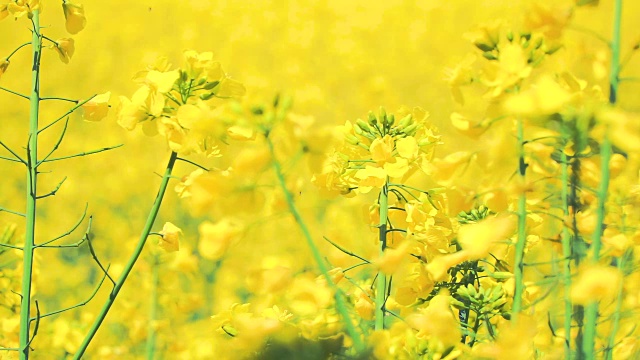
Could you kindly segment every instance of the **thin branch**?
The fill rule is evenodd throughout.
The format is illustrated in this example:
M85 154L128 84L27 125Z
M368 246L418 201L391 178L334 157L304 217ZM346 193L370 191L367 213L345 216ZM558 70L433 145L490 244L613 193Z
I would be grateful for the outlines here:
M81 157L98 153L118 148L123 146L125 144L119 144L119 145L108 147L103 148L85 152L80 153L72 155L44 160L40 162L52 162L62 160L64 160L77 157Z
M0 90L2 90L12 94L26 99L30 99L30 97L20 93L14 91L0 86Z
M37 162L36 167L36 168L41 164L47 160L59 147L66 133L68 126L69 121L69 117L67 117L62 131L59 138L56 143L47 155L41 160Z
M23 159L11 149L7 146L1 141L0 142L0 146L4 147L7 150L19 161L26 165L27 164L25 160Z
M65 308L54 311L40 316L40 318L43 318L61 313L67 311L71 310L75 308L83 306L90 302L95 296L101 287L103 283L107 276L107 275L106 271L101 280L97 285L92 293L89 298L75 305ZM110 265L109 264L106 268L107 272L110 267ZM36 320L35 319L35 318L31 318L30 321Z
M86 216L88 207L88 202L85 206L85 208L81 217L77 222L71 229L59 236L53 239L37 245L34 245L34 248L43 247L72 247L72 243L70 246L46 246L49 244L53 242L69 235L78 228ZM75 247L79 246L82 241L80 242L79 242L77 246L73 246ZM90 225L88 229L87 232L90 228Z
M339 250L346 254L350 256L355 257L359 259L368 264L371 262L364 258L345 249L339 245L333 242L325 236L323 236L324 239Z
M78 100L76 100L59 97L41 97L40 99L41 101L52 100L57 100L71 102L76 104L80 101Z
M7 212L18 216L25 217L25 214L14 211L1 207L0 208L0 212Z
M23 248L19 246L4 243L0 243L0 247L13 248L11 249L23 250Z
M12 56L18 51L22 48L26 46L30 45L33 43L30 41L28 42L23 44L19 46L15 49L6 57L7 61L9 61Z
M36 317L34 318L36 322L35 324L34 331L31 337L27 343L25 347L30 347L30 345L35 338L37 334L39 328L40 320L41 319L39 305L38 300L35 300L36 313ZM29 323L30 325L31 320L30 318Z
M194 162L190 160L178 157L177 158L176 160L180 160L193 165L208 172L211 170Z
M116 283L112 277L108 274L108 267L106 268L102 265L97 256L94 249L90 239L89 232L89 230L91 225L92 217L90 217L89 222L89 226L87 230L83 239L86 239L91 254L93 258L101 269L105 275L112 283L115 290L116 284Z
M94 98L98 94L93 95L87 99L77 104L61 116L44 127L38 130L37 133L38 134L45 130L56 123L63 119L69 115L77 109Z
M12 162L21 162L18 160L13 158L3 157L5 156L0 156L1 161L2 160L6 160Z
M65 182L67 178L66 175L60 183L58 183L57 187L48 193L43 195L37 196L36 195L36 199L40 199L45 198L50 196L54 196L61 187L64 182Z

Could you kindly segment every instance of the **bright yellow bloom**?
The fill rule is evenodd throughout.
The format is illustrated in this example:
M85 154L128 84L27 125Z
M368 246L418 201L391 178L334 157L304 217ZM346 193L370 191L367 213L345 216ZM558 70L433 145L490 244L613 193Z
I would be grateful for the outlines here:
M33 15L33 11L38 10L42 11L42 5L40 0L16 0L15 2L11 2L6 5L6 11L13 15L16 19L25 15L27 15L30 19ZM1 20L6 15L0 17ZM0 6L0 12L2 9Z
M412 245L410 241L403 241L398 247L394 248L387 248L382 256L378 259L374 261L374 265L384 273L388 275L392 275L402 267L409 259L409 255L411 251L411 245Z
M203 222L199 227L200 237L198 244L198 250L202 257L211 260L217 260L223 257L228 249L232 244L243 232L243 226L236 220L225 218L216 223L212 223L208 221Z
M378 138L374 139L370 146L371 157L373 161L380 162L388 162L393 160L392 151L393 153L395 143L393 138L389 135L385 135L382 139Z
M159 246L168 252L173 252L179 250L179 245L180 235L182 234L182 230L170 222L166 222L163 229L160 233L162 235L161 240L159 243Z
M79 4L74 4L68 1L64 1L62 5L66 21L65 24L67 31L71 34L76 34L82 30L83 30L86 25L86 20L83 5Z
M82 108L84 111L83 115L83 119L89 121L99 121L106 117L108 113L109 107L108 101L109 103L111 92L107 92L102 94L97 95L92 99L83 105Z
M609 298L613 298L617 293L620 283L623 279L622 273L617 269L610 266L596 265L592 265L580 269L577 278L573 283L571 287L571 299L576 304L585 305L594 301L600 301Z
M252 127L243 125L235 125L230 127L229 127L227 131L227 135L232 139L237 140L255 140L257 134L256 130Z
M418 155L420 149L416 138L412 136L402 138L398 139L395 144L398 155L408 160L415 159Z
M169 92L172 88L174 84L179 77L179 70L167 71L164 72L155 70L150 70L143 81L148 85L154 90L158 92L163 94Z
M354 307L359 316L364 320L372 320L374 315L375 305L369 295L361 291L358 291L358 296L356 301Z
M459 229L458 240L463 249L469 255L470 260L481 259L487 256L494 245L498 242L507 240L514 233L515 225L512 217L508 216L500 216L487 218L475 224L471 224L463 226Z
M145 121L149 117L149 113L145 107L146 102L149 97L149 89L147 86L143 86L136 91L130 100L124 96L119 97L118 119L117 121L119 125L128 130L133 130L139 122Z
M419 313L411 315L407 319L408 323L414 328L418 330L417 337L440 343L436 348L446 348L459 343L461 335L460 328L457 318L452 312L450 302L451 297L446 292L433 297L426 308L422 308Z
M526 116L543 115L549 115L560 111L564 105L568 103L572 98L571 94L562 87L549 76L543 76L529 89L521 93L510 96L504 103L505 110L516 115Z
M370 166L366 166L365 169L358 170L355 177L359 179L358 186L358 191L362 193L367 193L373 188L382 188L387 180L387 174L384 169Z
M58 53L60 59L63 63L68 64L70 59L74 55L75 49L74 40L71 38L63 38L57 40L55 44L50 47Z
M210 74L212 78L219 79L222 74L221 64L213 61L213 52L208 52L198 53L192 50L188 50L184 52L184 57L186 65L186 71L189 78L193 79L197 79L204 73L206 77Z

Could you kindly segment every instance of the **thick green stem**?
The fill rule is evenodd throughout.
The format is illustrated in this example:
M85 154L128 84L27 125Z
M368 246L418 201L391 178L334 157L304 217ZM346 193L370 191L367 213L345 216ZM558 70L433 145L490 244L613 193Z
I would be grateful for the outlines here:
M292 195L286 186L286 182L283 174L281 165L276 158L273 142L267 135L266 140L269 148L273 163L273 167L280 186L284 194L289 210L300 228L307 243L311 251L317 266L330 287L335 291L336 310L342 318L347 334L351 337L356 351L361 354L364 349L364 344L363 340L353 324L347 308L345 298L343 293L333 281L328 271L329 271L318 248L314 242L309 231L296 206Z
M596 227L592 241L592 263L597 263L600 258L600 251L602 244L601 240L604 228L605 208L608 192L608 188L610 179L609 164L612 153L612 147L607 128L601 146L601 180L597 194L598 200ZM609 101L612 105L616 103L620 69L620 33L622 9L622 0L615 0L614 5L613 32L611 44L610 90ZM598 303L594 301L587 306L585 313L586 320L583 347L583 353L586 359L595 359L595 343L598 314Z
M147 335L146 350L146 359L151 360L155 359L156 339L156 324L158 308L158 296L159 274L159 259L157 255L155 255L152 264L152 273L150 297L150 304Z
M380 219L378 227L379 227L379 256L382 257L387 246L386 242L388 214L388 195L389 181L388 177L379 195L379 211ZM386 275L382 272L378 272L376 283L375 306L375 330L383 330L385 326L384 320L385 316L385 311L386 281Z
M571 255L572 251L571 242L571 236L567 226L563 226L562 233L563 272L564 280L564 322L563 322L565 341L564 347L565 351L565 359L571 359L571 327L573 307L570 296L571 276ZM566 220L569 216L569 187L568 160L563 148L561 154L561 167L562 171L561 176L562 188L561 192L563 213Z
M83 341L74 357L76 360L81 358L104 320L126 280L142 251L156 219L170 179L172 171L178 155L174 152L172 152L164 174L156 197L149 214L145 225L134 252L130 257L108 298L105 302L100 312Z
M512 309L512 321L517 321L518 315L522 308L522 299L524 291L524 283L523 279L524 273L524 251L526 243L526 234L525 230L526 220L526 195L523 190L519 196L517 214L518 214L517 239L515 250L514 275L515 281L515 288ZM522 119L517 119L517 136L519 156L519 170L518 168L519 179L524 187L526 168L524 146L524 124Z
M35 242L36 208L37 195L36 191L37 179L37 149L38 141L37 137L39 110L39 84L41 49L41 44L39 20L39 11L35 10L33 14L32 50L33 58L30 104L29 133L27 151L27 195L25 216L26 220L25 238L23 250L23 270L21 294L20 326L19 337L19 356L21 360L29 359L30 327L30 310L33 263L33 258Z

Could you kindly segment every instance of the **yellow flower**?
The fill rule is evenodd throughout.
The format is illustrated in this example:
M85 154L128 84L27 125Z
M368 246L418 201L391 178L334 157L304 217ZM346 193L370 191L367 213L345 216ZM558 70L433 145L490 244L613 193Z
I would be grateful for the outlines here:
M585 305L591 302L600 301L606 298L611 298L615 296L618 290L620 283L623 279L622 274L618 269L609 266L599 265L592 265L581 269L580 268L577 278L572 284L570 294L572 301L576 304Z
M445 292L433 297L426 308L420 309L419 313L411 315L407 318L407 322L414 328L418 330L417 338L425 338L440 344L445 348L459 343L461 335L459 324L451 309L450 301L451 297Z
M374 265L384 273L388 275L392 275L402 267L410 259L409 255L411 251L411 245L412 245L410 241L403 241L398 247L394 248L387 248L382 256L378 259L374 261Z
M179 250L179 245L180 235L182 234L182 230L170 222L166 222L163 229L160 233L162 236L159 246L168 252L173 252Z
M409 170L409 165L407 159L401 158L396 158L395 162L388 162L384 164L383 168L384 170L390 178L398 178L404 176Z
M230 246L241 234L243 230L243 226L235 220L226 218L216 223L212 223L208 221L203 222L199 227L200 237L198 244L198 250L203 257L210 260L217 260L223 257Z
M216 88L216 93L215 91L217 97L226 98L237 98L243 96L246 92L244 85L238 81L230 78L226 77L221 80L219 84Z
M543 76L532 88L526 91L509 97L504 104L505 110L516 115L526 116L539 115L549 115L560 111L563 106L571 100L571 94L556 82L550 76Z
M414 136L409 136L396 140L396 149L399 155L404 158L409 160L414 159L418 156L419 150L419 146L417 141Z
M227 135L232 139L237 140L255 140L257 135L256 130L252 127L246 125L242 125L238 124L240 125L235 125L230 127L227 131Z
M0 78L6 71L10 63L10 61L6 59L5 59L1 61L0 62Z
M62 5L66 21L65 25L67 30L70 34L76 34L82 30L83 30L86 24L86 18L85 18L83 5L79 4L74 4L68 1L64 1Z
M203 73L207 74L207 72L211 71L211 75L217 79L219 79L222 72L219 63L213 61L213 52L208 52L198 53L192 50L188 50L184 52L184 56L186 64L186 71L190 79L198 79ZM219 72L215 71L219 69Z
M370 166L366 166L365 169L358 170L355 177L359 180L358 185L358 191L362 193L367 193L373 188L382 188L387 178L387 174L384 169Z
M63 38L57 40L55 44L50 47L55 50L58 54L60 58L63 63L68 64L70 59L74 55L75 49L74 40L71 38Z
M136 91L130 100L124 96L119 97L118 119L117 121L119 125L128 130L133 130L139 122L145 121L150 116L145 108L145 103L149 96L149 89L147 86L143 86Z
M16 19L25 15L31 18L34 10L42 10L42 5L39 0L17 0L6 4L6 10L13 15ZM0 15L0 19L4 18L5 16ZM2 7L0 7L0 12L2 12Z
M354 306L356 311L360 317L364 320L372 320L374 315L375 305L368 295L362 291L358 291L359 294Z
M164 72L155 70L150 70L143 81L148 85L154 90L158 92L163 94L169 92L172 88L174 84L179 77L179 70L167 71Z
M395 143L393 138L389 135L385 135L382 139L378 138L374 139L370 147L370 151L372 160L379 162L387 162L393 160L392 151L393 153Z
M110 92L105 92L107 93L97 95L92 99L83 105L82 108L84 110L83 119L89 121L99 121L106 117L109 109L109 102L111 94Z
M481 259L487 256L492 248L497 242L505 240L511 236L514 230L515 226L512 216L498 216L485 219L478 223L463 226L459 229L458 240L463 249L469 256L471 260Z

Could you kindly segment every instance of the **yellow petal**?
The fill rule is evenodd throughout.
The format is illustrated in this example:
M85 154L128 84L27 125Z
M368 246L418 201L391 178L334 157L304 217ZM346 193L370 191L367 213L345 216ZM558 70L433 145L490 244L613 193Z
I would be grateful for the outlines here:
M505 215L501 216L487 218L476 224L465 225L460 228L458 235L458 241L464 250L469 254L470 260L482 259L487 256L496 242L503 241L510 237L514 233L515 226L513 217Z
M74 4L68 1L62 3L65 18L66 20L65 24L67 31L71 34L76 34L82 30L86 25L86 18L85 18L83 5L79 4Z
M106 93L97 95L92 99L88 102L83 105L82 107L84 111L83 115L83 119L89 121L99 121L106 117L108 113L109 107L108 103L110 99L111 93L107 91Z
M576 304L586 305L591 302L599 301L605 298L611 298L616 295L622 278L622 273L617 269L609 266L599 265L593 265L580 269L577 278L572 284L570 294L572 301Z
M160 233L162 236L159 246L165 250L169 252L179 251L179 240L181 233L182 235L182 230L170 222L166 222L163 229Z

